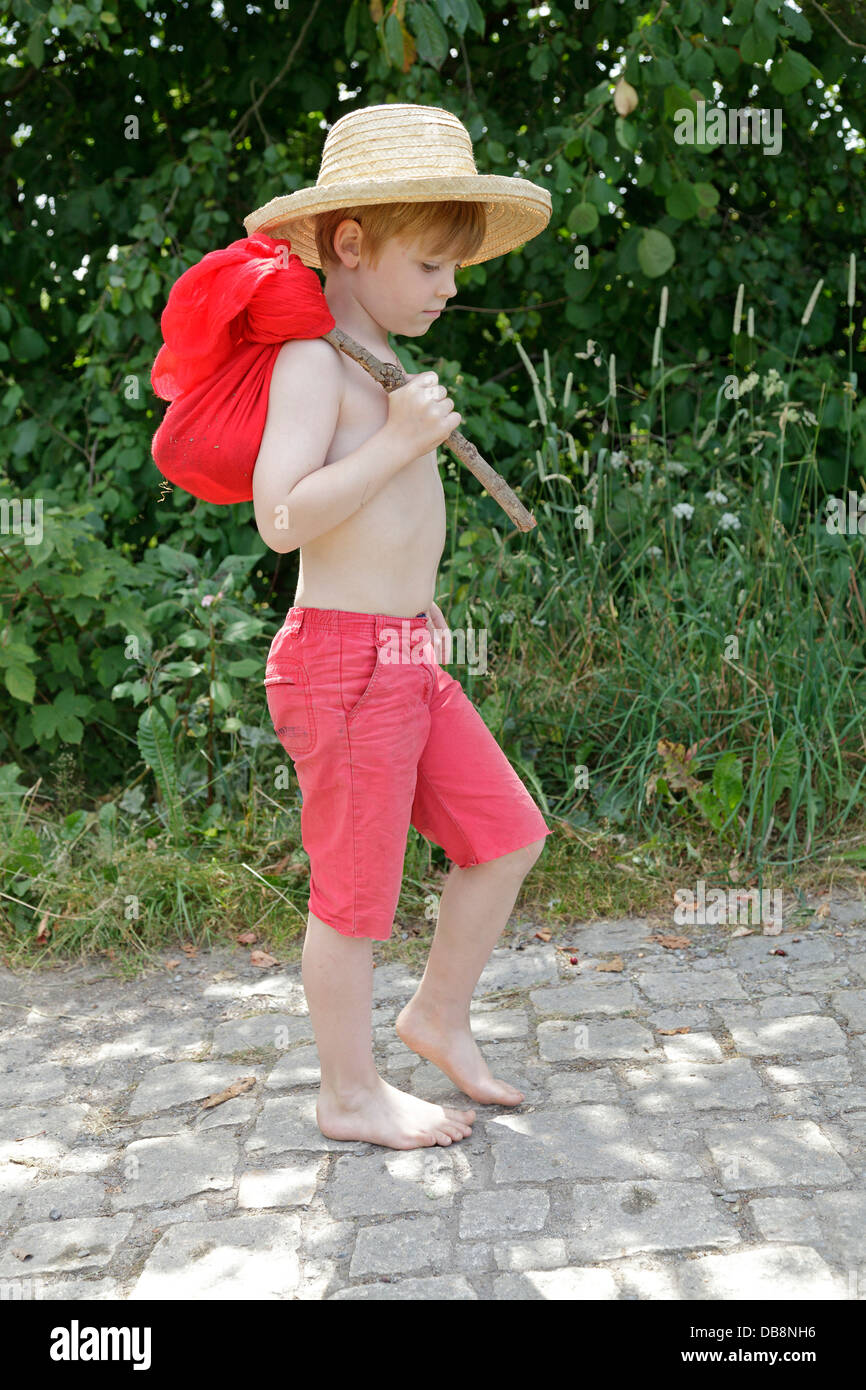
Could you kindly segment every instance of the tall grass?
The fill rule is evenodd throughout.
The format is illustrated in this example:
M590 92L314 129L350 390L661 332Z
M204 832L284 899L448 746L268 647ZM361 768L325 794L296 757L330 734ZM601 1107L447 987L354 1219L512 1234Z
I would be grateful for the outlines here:
M617 379L615 355L590 341L554 372L547 349L538 372L515 333L507 327L530 381L537 410L535 468L522 479L538 520L537 531L492 541L481 533L442 581L457 599L458 619L489 627L490 663L498 693L482 708L517 764L546 789L547 809L577 829L608 824L639 838L703 827L725 855L761 874L770 867L791 868L841 848L861 859L866 743L863 718L866 672L863 530L840 534L828 522L829 470L821 448L821 418L828 390L826 360L797 362L822 280L805 306L794 350L787 360L774 345L756 340L753 309L741 334L742 285L734 311L734 343L746 370L710 363L669 364L664 354L668 288L662 291L651 366L629 386ZM670 439L666 426L668 396L687 385L696 398L693 431ZM575 398L575 376L607 382L607 393L595 415ZM846 477L853 433L853 369L835 387L844 401ZM853 361L854 255L848 268L849 370Z

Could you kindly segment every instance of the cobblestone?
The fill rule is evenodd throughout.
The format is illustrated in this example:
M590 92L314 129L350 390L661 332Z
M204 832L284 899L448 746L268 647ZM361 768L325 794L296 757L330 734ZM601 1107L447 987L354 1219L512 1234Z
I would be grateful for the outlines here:
M668 928L691 944L671 951L649 937L665 933L642 919L558 925L549 944L521 931L522 950L502 942L482 971L470 1009L472 1031L493 1070L526 1092L519 1107L481 1105L395 1037L393 1021L421 974L397 960L377 963L373 976L375 1057L384 1077L426 1099L476 1109L472 1136L458 1143L405 1150L324 1137L315 1120L320 1068L297 955L264 973L231 946L201 953L176 983L159 964L132 981L108 974L103 963L0 976L0 1277L11 1296L100 1300L702 1300L863 1298L866 1215L866 907L833 900L812 922L767 938L759 929L739 939L719 925ZM253 1084L235 1097L205 1110L202 1100L249 1077ZM617 954L622 971L595 970Z

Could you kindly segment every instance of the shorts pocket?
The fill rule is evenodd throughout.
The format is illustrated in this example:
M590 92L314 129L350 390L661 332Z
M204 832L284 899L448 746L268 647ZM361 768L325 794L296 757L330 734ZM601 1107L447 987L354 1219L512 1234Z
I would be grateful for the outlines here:
M377 643L368 645L344 644L341 651L340 674L340 686L342 703L347 720L351 722L368 702L381 677L380 649Z
M278 668L267 673L264 681L269 712L278 738L290 756L308 753L313 749L316 739L316 722L307 673L302 663L289 663L281 661Z

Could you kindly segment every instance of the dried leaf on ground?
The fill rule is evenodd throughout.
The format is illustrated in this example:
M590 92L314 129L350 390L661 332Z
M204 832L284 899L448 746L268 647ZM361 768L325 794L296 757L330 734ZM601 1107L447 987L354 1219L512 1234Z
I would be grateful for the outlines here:
M212 1108L243 1093L248 1090L254 1085L256 1080L255 1076L248 1076L233 1083L227 1088L204 1099L201 1103L201 1108Z
M551 938L552 934L551 930L547 928L540 928L535 934L535 936L545 942L549 942Z
M648 939L657 943L668 949L681 949L689 946L692 944L690 939L684 936L666 935L652 935Z
M667 1036L671 1036L679 1034L686 1034L690 1032L690 1026L681 1026L681 1027L670 1029L658 1029L657 1031L660 1035Z
M177 968L181 963L179 959L172 959L165 962L167 970L173 970Z
M624 970L624 965L621 956L616 956L609 960L600 963L594 968L598 971L607 972L620 972Z
M743 926L738 926L730 935L735 938L753 934L753 930Z
M264 950L253 950L250 955L250 963L255 966L266 968L278 963L276 959Z
M249 945L254 943L257 939L257 934L251 931L242 933L235 938L237 943L243 945Z

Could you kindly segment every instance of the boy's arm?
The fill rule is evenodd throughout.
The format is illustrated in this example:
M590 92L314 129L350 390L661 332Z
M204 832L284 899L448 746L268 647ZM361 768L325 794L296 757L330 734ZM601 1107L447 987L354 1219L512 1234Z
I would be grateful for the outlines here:
M253 474L253 501L257 529L268 547L280 553L288 553L338 526L367 502L410 459L398 433L386 425L345 457L323 466L337 426L342 396L342 366L332 346L320 339L289 341L281 348L273 368L266 423Z

